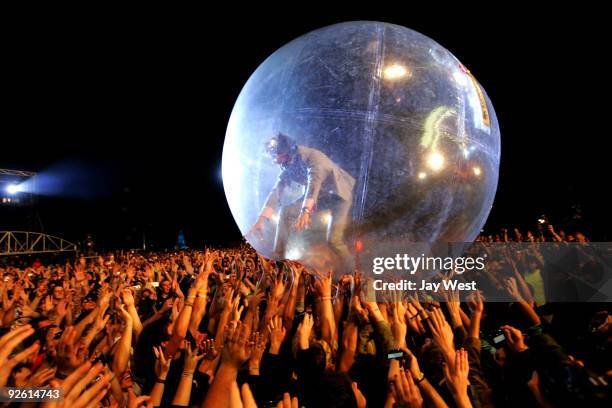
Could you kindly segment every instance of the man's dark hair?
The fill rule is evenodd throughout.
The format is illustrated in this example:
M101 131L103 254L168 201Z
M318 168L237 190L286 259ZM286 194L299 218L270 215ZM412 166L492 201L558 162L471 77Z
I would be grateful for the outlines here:
M279 132L277 135L269 140L266 145L266 152L271 156L275 156L279 154L292 154L296 152L297 146L296 142L292 138L285 134Z

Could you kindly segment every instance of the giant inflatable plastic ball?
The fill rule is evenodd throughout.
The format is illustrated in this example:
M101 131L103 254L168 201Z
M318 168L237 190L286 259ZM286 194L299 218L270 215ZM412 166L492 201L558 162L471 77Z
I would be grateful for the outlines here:
M317 268L339 260L339 238L355 258L355 252L382 253L398 243L468 242L474 239L487 219L496 192L500 155L500 133L494 109L484 90L465 66L447 50L431 39L405 27L379 22L360 21L337 24L310 32L283 46L267 58L250 77L239 95L230 117L223 150L222 171L225 193L234 218L242 232L259 253L269 257L299 259ZM295 143L290 165L283 169L276 161L274 139L280 132ZM319 187L307 229L296 229L295 225L305 198L313 198L311 182ZM267 209L263 228L252 229L282 173L285 186L272 209ZM278 246L279 235L283 237L283 245Z

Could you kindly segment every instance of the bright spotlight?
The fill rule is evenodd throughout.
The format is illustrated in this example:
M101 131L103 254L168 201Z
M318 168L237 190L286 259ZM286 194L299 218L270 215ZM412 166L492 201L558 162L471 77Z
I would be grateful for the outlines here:
M328 225L331 223L332 219L332 214L329 212L325 212L321 217L322 222L326 225Z
M418 175L418 179L422 180L426 178L426 176L427 176L425 172L419 172Z
M298 260L300 259L302 255L300 250L297 248L291 248L286 254L286 258L292 260Z
M6 187L7 194L13 195L19 192L20 190L20 186L16 184L11 184Z
M431 152L427 159L427 164L433 171L437 171L441 170L444 166L445 162L444 156L438 152Z
M477 166L473 168L473 171L476 176L480 176L481 172L482 172L480 168L480 167Z
M383 72L383 76L387 79L392 80L398 79L406 76L410 74L409 73L408 71L404 66L395 64L390 66L386 67Z

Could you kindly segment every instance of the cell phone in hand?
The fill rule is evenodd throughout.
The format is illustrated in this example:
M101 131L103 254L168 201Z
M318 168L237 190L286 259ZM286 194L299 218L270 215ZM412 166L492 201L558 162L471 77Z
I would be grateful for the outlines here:
M390 350L388 353L387 358L390 359L400 359L404 357L404 352L401 350Z
M505 335L500 331L498 331L493 338L493 342L495 345L499 345L506 341Z

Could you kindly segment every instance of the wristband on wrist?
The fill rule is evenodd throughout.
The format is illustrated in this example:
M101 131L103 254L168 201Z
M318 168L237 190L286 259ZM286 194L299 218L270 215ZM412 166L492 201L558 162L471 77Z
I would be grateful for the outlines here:
M422 372L421 371L419 375L416 379L415 377L415 384L418 384L422 382L425 378L425 374Z
M182 374L183 377L185 377L191 376L195 373L193 372L188 372L184 371Z
M155 380L156 383L165 384L166 380L164 379L156 378L156 382Z
M187 306L193 306L193 302L185 302L184 306L186 307Z
M320 300L323 301L327 300L331 300L334 298L331 296L323 296L325 297L320 297Z

